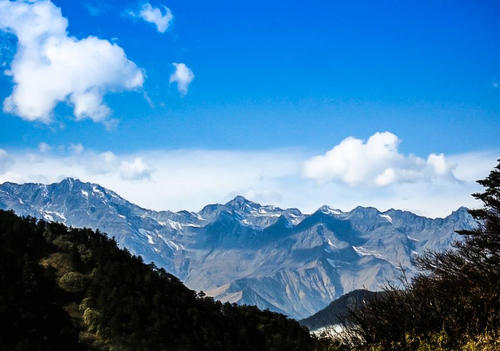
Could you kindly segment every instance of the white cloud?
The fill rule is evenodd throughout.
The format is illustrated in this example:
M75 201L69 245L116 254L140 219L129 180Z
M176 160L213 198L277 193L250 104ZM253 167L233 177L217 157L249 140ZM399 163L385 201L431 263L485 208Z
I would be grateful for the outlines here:
M183 95L187 94L189 85L195 77L192 71L183 63L173 63L173 66L175 66L175 71L170 77L170 83L176 82L178 87L179 92Z
M144 161L141 157L137 157L130 161L122 161L120 166L121 178L129 180L134 180L149 179L151 175L152 170Z
M12 1L0 0L0 29L11 32L17 36L18 48L9 72L15 85L12 94L4 100L4 111L17 115L25 120L49 123L52 119L52 112L59 102L69 102L74 108L74 114L77 119L89 118L97 122L105 122L111 111L103 102L103 97L109 92L135 89L142 86L144 78L143 72L128 58L121 47L108 41L91 36L80 40L67 34L68 20L61 15L61 10L50 1Z
M77 154L81 154L84 150L84 148L82 144L78 143L79 144L70 144L69 148L73 153Z
M491 151L474 152L457 155L452 155L448 157L451 163L456 165L452 173L459 179L464 182L474 182L487 176L492 169L498 164L497 161L499 158L500 152L497 150L489 150Z
M138 13L131 12L130 14L135 17L139 17L143 19L143 20L156 26L158 32L163 33L167 30L169 26L173 19L173 15L170 9L166 6L162 6L164 11L160 8L155 8L149 3L144 3Z
M94 17L97 16L101 15L106 12L112 9L112 6L108 3L104 1L94 0L83 1L82 5L87 11L89 15Z
M8 154L5 150L1 149L0 150L0 174L4 172L5 172L11 161Z
M124 154L116 154L110 151L96 152L82 147L81 153L75 153L68 147L61 149L53 148L51 152L5 150L0 153L0 182L11 181L19 183L30 182L50 183L69 176L100 184L113 190L125 198L146 208L161 210L199 210L208 203L225 202L238 194L242 194L252 200L282 207L295 207L310 213L325 204L344 210L349 210L359 205L376 207L382 210L397 208L409 210L428 216L444 216L461 206L475 207L481 205L469 195L482 189L474 180L485 178L496 163L498 151L452 155L446 155L445 160L455 165L452 171L453 177L437 176L432 182L421 176L410 182L390 182L385 186L376 186L372 183L353 186L340 182L320 182L302 177L303 165L310 157L310 153L298 150L228 151L202 150L155 150ZM438 170L426 171L431 173L448 168L439 166L442 159L439 155L436 160L428 161Z
M39 151L43 153L43 152L47 152L51 150L53 148L50 145L45 142L40 142L42 143L39 143L38 147Z
M389 132L374 133L366 142L360 139L349 137L343 140L324 155L315 156L304 163L304 176L322 182L335 181L352 185L386 186L396 183L423 181L434 181L440 179L454 180L453 170L454 166L443 154L431 154L425 159L411 155L406 156L397 151L400 141L397 136Z

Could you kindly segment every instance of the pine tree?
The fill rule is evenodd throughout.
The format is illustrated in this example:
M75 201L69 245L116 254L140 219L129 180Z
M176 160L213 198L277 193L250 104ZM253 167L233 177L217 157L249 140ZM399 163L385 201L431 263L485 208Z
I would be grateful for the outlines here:
M467 262L471 263L485 275L498 278L500 263L500 159L499 164L492 170L487 178L477 182L486 188L483 193L476 193L472 195L483 202L484 207L480 209L470 210L469 212L478 222L478 227L474 230L467 230L459 231L459 233L466 236L466 240L457 244L459 251Z

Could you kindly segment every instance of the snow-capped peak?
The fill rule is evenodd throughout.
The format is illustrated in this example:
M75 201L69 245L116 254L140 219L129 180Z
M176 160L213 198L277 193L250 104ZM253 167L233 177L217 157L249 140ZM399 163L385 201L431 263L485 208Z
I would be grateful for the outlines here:
M318 210L326 214L331 215L338 215L342 214L342 211L338 209L331 208L330 206L326 205L323 206Z

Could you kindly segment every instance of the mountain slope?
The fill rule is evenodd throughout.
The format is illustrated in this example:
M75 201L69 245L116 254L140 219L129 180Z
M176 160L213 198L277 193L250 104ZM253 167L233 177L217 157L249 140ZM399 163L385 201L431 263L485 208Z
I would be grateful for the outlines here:
M342 296L331 303L326 307L313 315L298 322L312 330L316 330L322 328L344 323L351 312L363 305L365 301L375 298L384 292L372 292L367 290L359 289L350 292Z
M7 350L145 350L317 350L319 345L298 323L281 315L246 306L225 305L198 295L184 286L178 279L153 265L147 265L127 251L119 249L113 241L88 229L69 229L60 224L18 217L12 213L0 210L0 319L4 322L0 332L0 345Z
M98 229L116 238L119 245L176 275L192 289L202 290L220 300L258 306L286 314L294 318L304 318L322 309L335 299L350 291L361 288L376 290L388 281L400 276L399 266L403 267L409 276L415 273L414 257L428 249L443 250L458 238L454 230L470 228L474 222L464 207L442 219L425 218L406 211L390 210L383 213L373 208L357 208L349 212L344 212L325 206L308 216L295 209L282 209L272 206L264 206L247 200L240 196L225 204L206 205L199 213L185 211L175 212L146 210L127 201L115 193L96 184L85 183L69 178L54 184L21 184L5 183L0 186L0 208L12 209L17 213L61 222L71 226Z

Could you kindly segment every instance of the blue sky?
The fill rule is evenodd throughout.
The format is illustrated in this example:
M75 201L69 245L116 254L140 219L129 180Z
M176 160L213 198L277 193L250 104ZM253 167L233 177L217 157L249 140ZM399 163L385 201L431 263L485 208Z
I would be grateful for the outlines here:
M20 168L29 153L37 153L53 161L75 156L75 150L87 159L108 152L118 158L118 165L132 164L144 177L115 176L122 181L104 184L119 190L143 186L140 190L180 185L160 181L168 167L154 162L182 150L191 158L193 149L211 155L221 151L230 157L280 154L280 161L294 159L293 171L273 176L279 186L260 183L214 188L208 197L184 194L193 200L181 201L177 198L163 201L140 197L137 190L124 194L146 206L168 208L195 207L206 201L221 201L238 192L276 194L269 197L254 195L255 199L311 209L323 202L348 206L358 202L388 207L390 203L429 214L442 214L462 203L467 204L472 178L484 176L499 155L500 145L500 4L495 1L311 1L307 2L257 1L96 1L54 0L48 7L60 10L68 22L66 34L49 32L61 40L83 41L92 36L123 49L122 57L117 51L102 72L113 71L105 85L91 79L87 86L91 96L104 99L90 107L86 99L79 116L75 101L84 101L78 78L44 114L23 112L23 106L33 95L22 95L13 108L4 108L0 118L0 148L6 153L3 180L51 181L69 175L102 181L94 171L75 174L77 168L52 172ZM0 60L7 74L0 76L0 100L12 95L21 73L12 68L21 49L8 18L15 8L7 1L8 7L0 11ZM373 150L366 146L348 157L347 164L336 170L338 158L324 154L342 143L345 138L352 137L367 145L370 137L383 132L390 132L385 149L394 146L398 150L369 167L355 165ZM423 211L423 201L405 204L397 187L422 186L429 192L446 178L456 192L459 183L461 197L448 201L445 210ZM24 82L45 100L51 94L44 90L64 85L64 74L44 77L42 73L37 82ZM140 14L146 6L163 16L172 13L164 31ZM173 63L182 63L195 77L182 89L180 80L170 80L175 70ZM429 172L429 155L441 155L445 158L446 170ZM281 188L287 181L304 188L302 197L293 198ZM396 170L388 184L375 184L374 179L390 169ZM322 155L323 168L312 173L307 162ZM78 63L77 68L84 77L91 77L94 66ZM309 187L317 187L317 202L305 202ZM254 163L256 178L268 177L263 172L262 160ZM95 51L81 49L78 56L82 62ZM251 163L240 159L241 164L231 159L226 162L242 167ZM364 175L346 179L342 174L350 171ZM473 166L479 171L465 176L462 170ZM68 59L61 50L57 63L64 65ZM348 195L353 201L340 204L338 199ZM30 174L28 178L20 177L21 169ZM46 103L35 99L38 108ZM24 4L31 7L45 1Z

